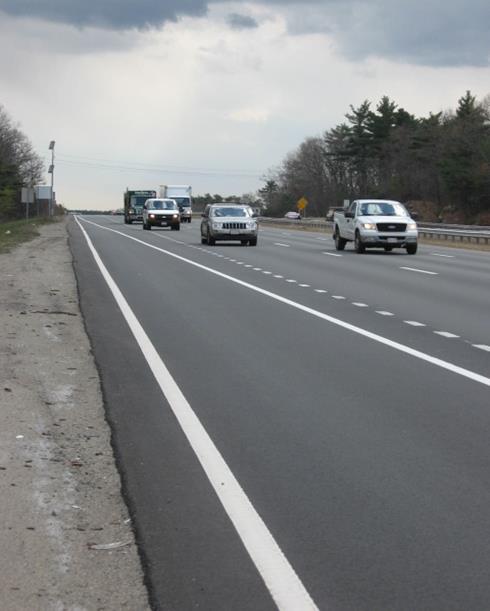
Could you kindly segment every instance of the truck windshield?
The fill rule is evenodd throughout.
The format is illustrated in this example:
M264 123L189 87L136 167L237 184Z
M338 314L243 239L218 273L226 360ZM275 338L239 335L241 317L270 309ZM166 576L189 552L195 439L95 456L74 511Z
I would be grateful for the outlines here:
M191 206L190 201L188 198L184 197L172 197L172 199L176 201L179 207L189 207Z
M147 198L146 196L140 197L136 196L132 196L131 199L131 206L136 207L142 207L144 204Z
M398 203L376 202L367 202L360 205L359 216L408 216L406 209L402 205Z

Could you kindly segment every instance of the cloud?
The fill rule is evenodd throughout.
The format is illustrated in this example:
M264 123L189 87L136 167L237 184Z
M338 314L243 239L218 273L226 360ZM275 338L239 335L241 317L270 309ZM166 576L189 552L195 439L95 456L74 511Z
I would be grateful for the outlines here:
M229 2L223 0L100 0L91 3L85 0L0 0L0 11L15 17L27 17L67 24L79 28L91 27L114 31L159 29L166 23L184 17L201 17L209 15L208 9L212 6L232 7L226 20L231 29L256 28L256 18L240 13L240 6L246 5L248 9L261 7L282 15L288 24L288 33L298 35L323 34L328 36L338 53L351 61L361 61L375 57L403 63L440 67L451 66L490 66L490 37L487 32L490 21L490 2L486 0L413 0L406 2L398 0L256 0L252 4L244 0Z
M114 30L158 28L168 21L175 21L181 16L201 16L206 13L208 2L204 0L99 0L92 2L85 0L0 0L0 10L10 15L20 17L35 17L48 21L69 24L76 27L95 27Z
M252 29L258 27L257 21L253 18L249 16L236 13L233 13L228 15L226 22L234 29L240 30L241 29Z
M490 37L487 32L490 21L490 3L486 0L413 0L409 2L398 2L391 0L345 0L341 2L333 0L310 1L308 9L304 4L302 12L293 4L285 5L289 33L301 35L324 32L330 35L339 53L350 60L355 61L376 57L404 63L439 67L460 66L490 66ZM265 0L276 4L281 0Z

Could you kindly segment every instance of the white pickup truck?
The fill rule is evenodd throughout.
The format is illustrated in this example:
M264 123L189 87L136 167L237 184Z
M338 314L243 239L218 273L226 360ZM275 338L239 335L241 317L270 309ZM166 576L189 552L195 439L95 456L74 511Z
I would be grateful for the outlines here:
M366 248L377 247L382 248L386 251L390 251L394 248L405 248L408 254L413 254L417 253L418 232L416 223L402 204L396 201L388 200L363 199L354 201L342 211L335 211L334 216L333 236L336 249L340 251L344 249L347 242L353 241L357 253L364 253Z

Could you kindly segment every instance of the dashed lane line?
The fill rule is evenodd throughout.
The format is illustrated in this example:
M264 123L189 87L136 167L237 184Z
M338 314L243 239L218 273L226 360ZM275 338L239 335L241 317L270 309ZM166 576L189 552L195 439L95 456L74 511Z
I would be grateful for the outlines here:
M461 336L445 331L434 331L434 333L440 336L451 339L454 338L458 338Z
M214 269L173 252L166 250L146 241L83 218L84 223L90 224L103 230L112 232L125 238L136 242L147 248L158 251L170 257L255 292L271 299L320 319L395 350L431 364L435 366L480 384L490 387L490 378L465 368L415 349L372 332L299 303L277 294ZM77 215L76 221L89 240L84 228ZM288 608L295 609L290 604Z
M403 266L401 266L400 269L413 272L430 275L439 275L438 273L426 270L418 269L419 268L414 268Z

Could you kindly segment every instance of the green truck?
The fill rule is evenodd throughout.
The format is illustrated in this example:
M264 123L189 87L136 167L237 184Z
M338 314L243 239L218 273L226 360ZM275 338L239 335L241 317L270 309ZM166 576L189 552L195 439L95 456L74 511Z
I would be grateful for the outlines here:
M126 224L130 224L134 221L143 221L142 213L144 204L147 199L154 198L156 197L156 191L152 190L130 190L128 188L124 194L124 221Z

